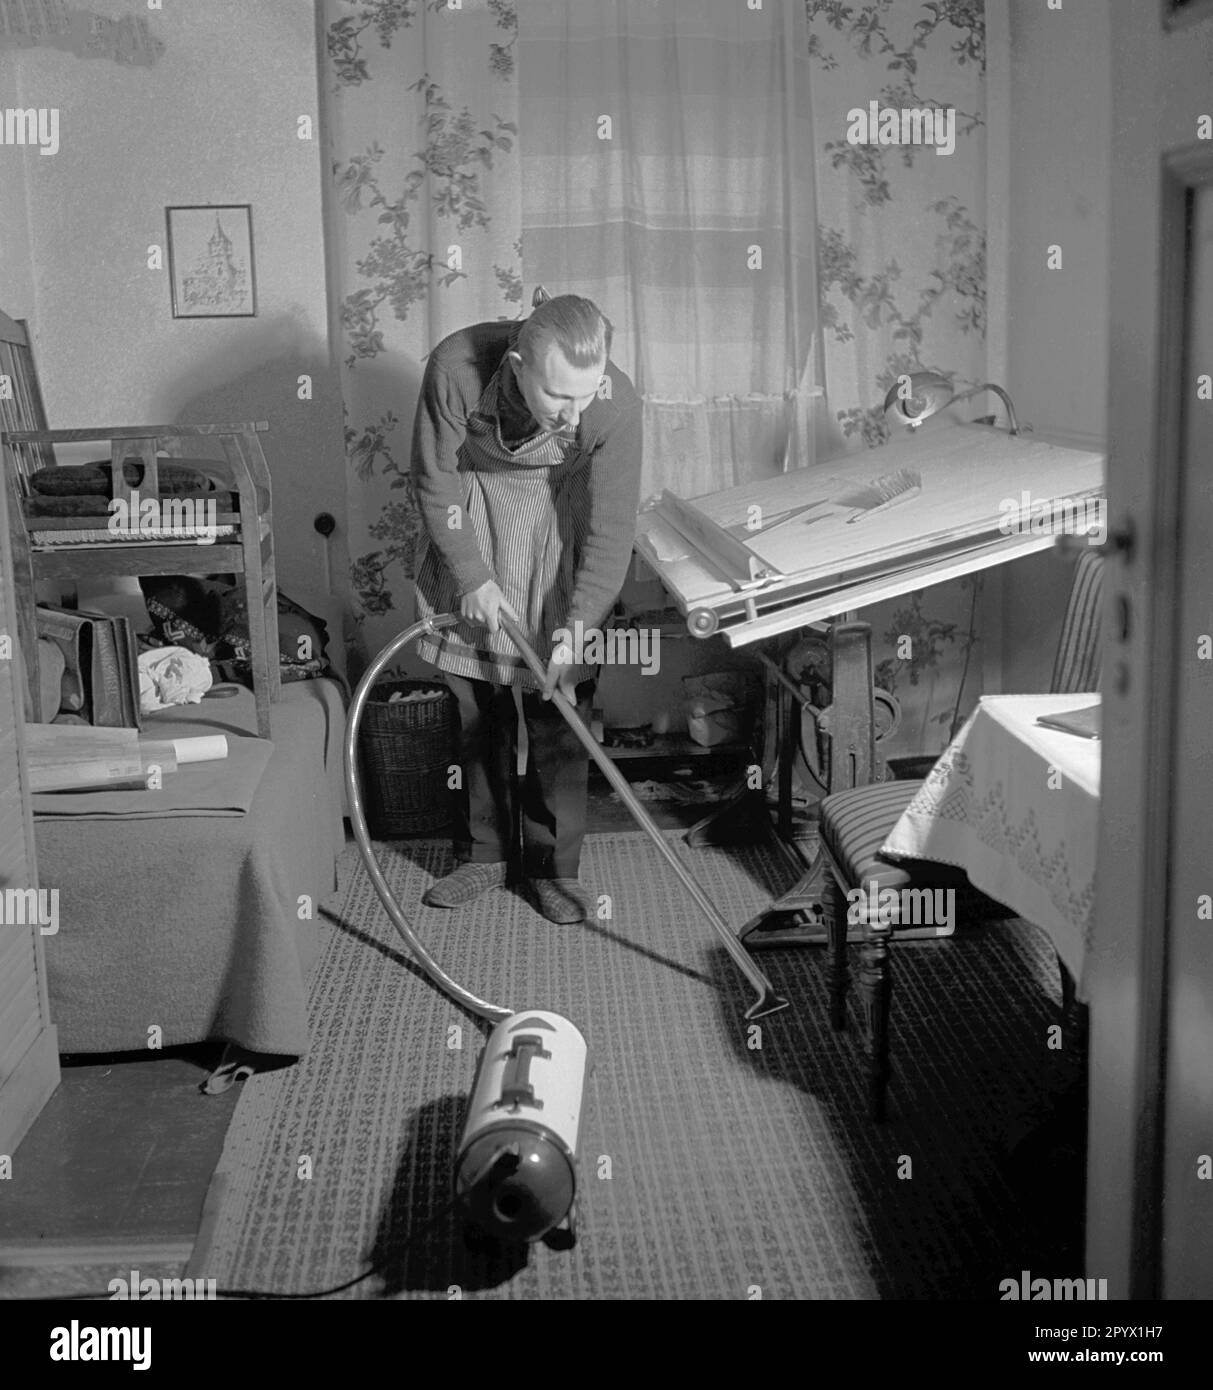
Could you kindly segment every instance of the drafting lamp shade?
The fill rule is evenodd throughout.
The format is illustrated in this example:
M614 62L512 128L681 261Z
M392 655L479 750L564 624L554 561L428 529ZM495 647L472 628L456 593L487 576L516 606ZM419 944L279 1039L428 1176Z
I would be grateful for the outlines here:
M1009 419L1009 433L1017 436L1019 429L1013 405L1007 393L998 385L987 382L960 393L954 392L950 379L939 372L924 371L909 375L907 389L906 378L900 376L885 396L884 409L886 413L892 411L895 418L913 429L918 427L923 420L955 403L966 400L984 390L994 391L1005 404Z

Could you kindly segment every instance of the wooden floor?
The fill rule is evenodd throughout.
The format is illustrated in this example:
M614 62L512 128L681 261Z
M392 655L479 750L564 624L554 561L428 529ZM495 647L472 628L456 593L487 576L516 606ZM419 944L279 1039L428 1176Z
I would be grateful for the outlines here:
M44 1241L67 1243L132 1239L193 1239L208 1182L221 1153L227 1126L239 1096L238 1086L216 1097L198 1091L221 1048L174 1049L150 1059L145 1052L62 1059L61 1083L14 1156L14 1174L0 1195L0 1243L26 1245Z
M169 1050L152 1059L144 1052L62 1059L62 1081L15 1155L13 1180L0 1183L0 1247L28 1247L45 1242L65 1246L102 1242L192 1241L197 1232L203 1202L239 1095L239 1084L222 1095L203 1095L198 1088L220 1056L218 1045ZM626 775L642 794L650 778L688 789L688 797L705 781L718 788L727 784L736 764L712 757L696 757L680 769L678 763L652 764L634 758L625 763ZM636 828L630 814L595 772L591 785L589 830L597 832ZM665 829L691 825L708 810L700 799L645 801L654 820Z

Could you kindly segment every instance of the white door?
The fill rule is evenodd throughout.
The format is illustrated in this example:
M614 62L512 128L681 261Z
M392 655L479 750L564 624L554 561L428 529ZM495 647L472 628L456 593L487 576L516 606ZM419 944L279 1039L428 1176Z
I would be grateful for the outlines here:
M1201 895L1213 894L1213 628L1213 406L1199 379L1213 375L1213 92L1213 4L1206 0L1116 0L1112 12L1111 310L1108 489L1110 538L1123 544L1109 566L1103 687L1105 719L1095 950L1091 988L1091 1104L1088 1171L1087 1275L1108 1280L1109 1297L1190 1299L1213 1297L1213 1247L1209 1222L1210 1182L1199 1179L1199 1164L1213 1146L1213 925L1202 912Z

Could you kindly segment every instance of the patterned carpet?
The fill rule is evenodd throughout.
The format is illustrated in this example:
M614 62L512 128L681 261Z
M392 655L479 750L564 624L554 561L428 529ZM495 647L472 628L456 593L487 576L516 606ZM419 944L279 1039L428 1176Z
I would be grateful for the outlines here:
M298 1065L245 1082L188 1273L230 1289L298 1292L336 1286L374 1263L380 1271L343 1297L479 1297L559 1299L996 1299L998 1280L1026 1268L1043 1274L1066 1255L1058 1181L1025 1189L1006 1160L1023 1112L1066 1079L1046 1036L1057 1006L1055 957L1043 934L1017 919L896 946L890 1120L874 1127L865 1115L856 1000L849 1032L836 1036L828 1026L822 949L763 951L759 962L794 1006L753 1028L742 1018L751 993L648 840L638 831L589 837L582 881L612 898L610 918L573 929L552 927L511 889L500 889L457 914L412 905L450 862L446 843L418 842L378 847L391 888L447 971L478 994L513 1008L545 1007L570 1017L587 1037L593 1070L586 1086L579 1160L580 1240L570 1253L535 1246L509 1262L467 1249L453 1214L429 1220L445 1206L482 1031L410 965L353 849L344 856L332 936L311 985L312 1053ZM786 869L768 848L683 850L728 922L743 923L786 884Z

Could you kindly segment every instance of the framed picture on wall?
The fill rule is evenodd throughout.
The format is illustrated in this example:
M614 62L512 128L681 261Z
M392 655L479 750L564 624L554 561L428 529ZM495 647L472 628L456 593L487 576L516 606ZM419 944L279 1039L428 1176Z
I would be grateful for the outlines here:
M255 317L256 302L251 205L168 206L166 213L173 317L178 318Z

